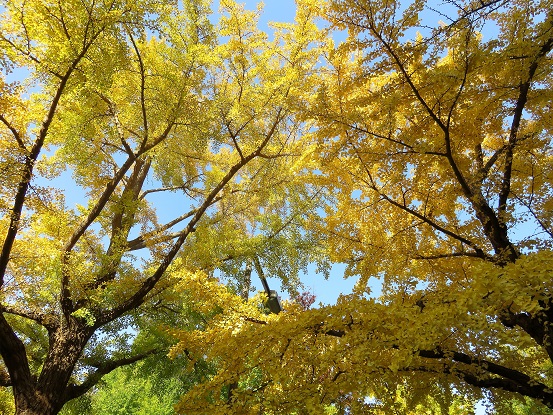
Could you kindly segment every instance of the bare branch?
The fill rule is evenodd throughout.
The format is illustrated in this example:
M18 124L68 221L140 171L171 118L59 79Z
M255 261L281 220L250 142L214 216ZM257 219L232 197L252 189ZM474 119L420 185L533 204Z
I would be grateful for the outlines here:
M95 280L93 287L96 288L105 283L115 278L117 266L126 250L121 244L120 240L127 239L135 217L135 209L121 209L113 213L111 224L111 234L109 246L106 252L106 257L110 258L109 262L105 264L102 271ZM128 199L134 202L136 202L151 165L150 160L137 159L133 171L125 185L121 197L122 200Z
M146 248L148 240L167 241L179 237L184 231L174 233L167 235L162 235L163 232L183 221L195 215L198 209L192 209L192 210L178 217L154 230L139 236L132 240L127 242L128 250L131 251ZM223 196L218 196L211 202L210 206L221 200ZM236 193L238 190L234 190L229 193Z
M140 89L140 102L142 114L142 118L144 130L144 136L143 145L148 141L148 121L146 107L145 93L146 75L144 65L140 51L134 39L130 30L126 28L127 33L130 39L136 54L138 60L140 73L141 82Z
M167 230L173 226L193 216L198 209L194 209L166 224L152 231L139 236L132 240L127 242L127 247L128 251L133 251L145 248L148 241L168 241L176 238L180 236L183 232L176 232L169 234L163 234L163 232Z
M170 191L183 190L187 189L188 187L188 183L186 183L180 186L175 186L158 188L145 190L145 191L141 193L139 199L144 199L146 195L153 193ZM199 176L197 176L193 178L195 179Z
M35 63L40 65L42 63L41 62L36 56L32 55L30 51L26 51L21 48L18 46L16 44L6 37L4 35L0 34L0 40L2 40L9 44L14 50L25 56ZM48 70L48 72L56 77L61 80L63 77L62 75L52 70Z
M419 90L413 81L405 66L394 49L393 49L391 45L376 28L371 20L369 28L372 33L383 46L387 52L391 57L415 96L417 100L423 107L428 114L445 134L449 134L448 124L447 126L432 109L422 96Z
M553 237L553 229L544 222L538 215L536 211L532 208L531 203L532 202L527 202L521 197L516 194L513 194L514 198L525 207L528 211L534 218L538 224L539 224L543 231L547 233L552 239Z

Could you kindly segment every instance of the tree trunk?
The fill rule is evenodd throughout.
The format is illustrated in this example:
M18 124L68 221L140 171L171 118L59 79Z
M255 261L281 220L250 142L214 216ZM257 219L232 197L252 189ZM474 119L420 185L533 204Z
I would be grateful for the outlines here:
M34 375L21 382L14 381L13 386L16 410L15 415L57 415L67 400L67 387L76 364L90 336L90 331L75 319L71 317L67 323L60 326L50 333L49 349L38 379Z
M35 391L34 395L28 396L27 394L26 396L16 395L15 399L16 409L15 415L55 415L62 409L60 407L56 409L53 405L45 396L39 393L41 392Z

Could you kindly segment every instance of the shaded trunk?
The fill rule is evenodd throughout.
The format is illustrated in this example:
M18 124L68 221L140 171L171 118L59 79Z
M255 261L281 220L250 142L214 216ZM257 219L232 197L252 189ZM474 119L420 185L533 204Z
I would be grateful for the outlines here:
M33 395L18 396L18 395L15 396L16 410L15 415L56 415L62 407L55 409L51 402L48 401L40 392L36 391Z
M12 377L13 388L16 410L15 415L56 415L68 400L68 385L75 366L90 336L89 330L83 329L77 321L71 318L70 321L50 333L50 339L49 349L39 376L31 376L21 379ZM26 356L17 356L18 360L27 360Z

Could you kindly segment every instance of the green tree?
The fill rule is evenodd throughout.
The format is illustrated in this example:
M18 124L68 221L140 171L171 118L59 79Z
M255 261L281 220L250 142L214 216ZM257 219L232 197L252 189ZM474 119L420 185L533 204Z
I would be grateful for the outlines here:
M162 380L161 385L154 385L163 388L164 393L161 395L157 395L154 390L154 386L150 377L135 377L133 372L123 374L123 370L110 373L101 389L94 395L92 405L92 413L110 415L136 414L137 415L169 415L174 413L174 406L182 389L180 389L177 379L173 378Z
M66 415L77 415L85 413L93 415L169 415L174 414L174 406L177 402L180 395L185 392L183 381L173 374L150 370L160 365L158 360L154 365L145 360L136 364L119 368L103 377L95 392L81 397L69 403L62 409L61 414ZM175 367L174 362L168 363ZM143 367L148 366L148 371Z
M152 326L166 308L181 307L185 299L173 287L186 275L201 275L206 281L217 267L230 276L254 259L263 273L283 277L284 285L294 287L297 273L309 260L309 236L294 229L303 223L318 194L305 184L297 166L305 147L300 140L302 125L294 121L292 108L315 60L305 52L310 39L299 37L294 25L281 30L290 46L283 47L256 29L256 13L247 13L231 1L224 2L224 16L216 28L209 22L209 2L201 0L180 2L140 0L64 1L1 1L0 38L0 168L4 177L0 186L0 285L0 354L2 358L0 384L12 389L17 414L57 414L65 403L85 394L112 370L166 350L167 342L134 335L143 327ZM271 263L278 250L283 253L279 266ZM73 195L83 194L74 209ZM154 203L158 195L168 195L163 202ZM301 209L289 201L302 200ZM70 175L74 182L64 186Z

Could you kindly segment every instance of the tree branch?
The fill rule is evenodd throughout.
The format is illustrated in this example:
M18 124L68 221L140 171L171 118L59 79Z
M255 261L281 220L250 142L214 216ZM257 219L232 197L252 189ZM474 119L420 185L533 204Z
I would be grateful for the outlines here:
M543 347L552 361L553 361L553 345L551 342L551 320L545 311L538 311L534 313L534 315L524 312L515 313L505 308L499 316L503 325L510 328L517 326L522 329L536 341L536 343Z
M454 252L450 253L431 255L421 255L415 254L414 258L416 259L425 260L442 259L456 257L469 257L482 258L478 253L474 252Z
M219 194L238 172L253 159L259 156L272 138L278 126L284 117L284 111L281 107L277 112L274 120L264 138L255 151L240 159L236 164L231 167L227 173L215 187L210 192L202 204L196 211L188 224L166 254L155 272L141 284L134 294L110 310L105 310L98 315L96 322L95 327L99 327L117 318L126 312L137 307L142 304L146 296L156 285L175 258L190 233L192 233L207 209L212 205Z
M0 114L0 120L11 132L19 147L24 153L27 156L29 152L21 138L20 134L2 114Z
M148 125L148 121L146 108L145 95L145 89L146 77L144 65L140 51L134 39L130 30L126 28L127 33L130 39L138 60L140 73L140 78L141 82L140 87L140 101L144 131L144 136L143 145L148 141L148 132L149 134Z
M168 235L160 235L165 231L177 224L195 215L198 209L192 209L192 210L178 217L154 230L141 235L134 239L127 242L127 247L128 251L132 251L146 248L148 240L167 241L179 237L183 231L172 233ZM221 200L223 196L218 196L212 201L210 206ZM235 193L239 190L234 190L229 193Z
M389 203L398 208L421 220L423 222L440 232L457 240L473 249L477 257L484 259L491 260L477 244L443 227L426 216L407 206L396 201L379 190L374 181L370 171L362 159L356 147L353 143L350 143L356 153L357 157L362 164L365 171L370 181L366 183L381 197Z
M141 193L139 199L143 200L147 195L153 193L170 191L183 190L187 190L190 184L191 180L186 183L180 186L177 186L165 187L148 189ZM200 175L196 176L195 176L193 180L197 179Z
M125 151L130 157L134 157L134 153L125 139L125 135L123 131L123 127L121 123L119 118L117 109L114 103L110 100L103 94L100 92L96 91L99 97L107 104L115 123L116 128L119 139Z
M61 79L47 112L36 139L30 151L25 157L25 161L22 173L22 178L19 182L10 215L10 223L2 248L0 256L0 287L3 285L4 277L7 267L12 247L19 230L19 223L24 204L25 204L27 193L33 173L35 163L42 149L46 137L57 110L60 101L70 77L93 43L103 30L103 28L95 34L89 43L85 44L79 55L75 59L67 70L65 74Z
M45 327L48 331L52 331L58 327L58 323L56 321L54 316L34 311L25 311L13 306L1 304L0 307L0 312L18 316L27 319L34 321Z
M502 213L506 211L508 198L510 193L513 156L514 148L518 140L518 134L525 107L528 100L528 95L536 72L540 61L552 50L553 46L553 35L543 43L529 66L527 79L519 85L519 95L517 99L511 125L508 144L506 147L505 162L502 182L498 200L498 210ZM553 13L549 11L548 20L550 28L553 28Z
M96 367L96 370L91 373L89 373L86 379L82 384L78 385L73 384L68 386L64 399L65 402L76 398L83 395L98 383L103 376L120 367L132 364L144 359L155 354L160 353L160 349L151 349L151 350L129 357L115 360L111 360L95 363L89 363L89 366Z
M25 346L19 338L5 318L3 313L0 312L0 353L9 374L9 378L12 384L22 389L31 388L32 382L32 377L26 352Z
M67 315L74 311L69 288L70 273L69 272L69 262L71 251L85 232L100 214L116 189L119 184L135 161L135 157L128 157L127 159L108 183L101 195L86 217L76 229L66 243L63 249L62 260L62 281L60 302L65 315Z
M483 372L499 376L499 377L487 377L478 376L465 370L456 368L450 372L473 386L489 388L499 388L507 391L519 393L539 400L549 407L553 409L553 392L544 384L517 370L512 369L483 359L475 358L464 353L451 351L445 351L437 348L434 350L422 350L418 351L418 355L425 358L434 359L446 359L472 366L477 368Z
M124 242L128 237L131 228L134 223L135 213L135 208L120 207L113 213L112 220L112 224L111 235L108 248L105 255L109 260L103 267L96 279L93 285L96 288L105 283L115 278L117 265L120 263L123 255L127 250L127 246ZM135 163L133 171L125 185L121 195L121 201L126 204L127 201L136 203L151 165L150 160L137 159Z
M0 367L0 386L4 387L8 387L13 386L9 375L6 370L2 367L1 369Z

